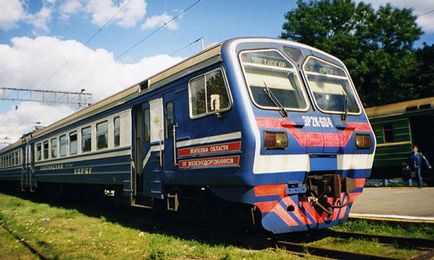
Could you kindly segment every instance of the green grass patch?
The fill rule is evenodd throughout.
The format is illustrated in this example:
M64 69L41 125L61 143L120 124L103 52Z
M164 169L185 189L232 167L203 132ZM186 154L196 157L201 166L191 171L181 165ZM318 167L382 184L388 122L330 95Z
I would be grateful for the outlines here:
M359 239L354 239L346 240L332 237L328 237L321 240L310 243L309 245L312 245L320 247L329 248L354 252L374 255L391 257L392 258L407 259L411 257L422 253L424 251L413 249L403 249L399 248L394 245L386 244L381 244L376 241L367 240Z
M425 224L403 223L379 222L374 222L366 220L350 220L344 224L335 226L331 228L332 230L346 232L357 232L370 234L374 234L406 237L415 238L434 239L434 224Z
M86 215L79 210L49 205L45 203L35 202L0 193L0 215L3 222L45 255L54 259L185 259L285 259L298 258L289 254L285 250L274 249L256 250L220 243L211 242L213 235L211 231L208 235L211 239L204 241L187 236L171 235L164 231L160 231L158 226L152 230L148 228L143 228L120 224L109 215L100 214L99 210L85 209ZM20 256L21 252L17 248L10 246L0 246L0 259L2 256L15 255ZM25 248L22 252L25 256L29 255ZM125 212L118 212L119 217L123 216ZM144 218L139 213L136 218ZM12 240L11 244L17 243Z
M0 223L4 223L45 255L54 259L216 259L287 259L298 258L281 249L271 248L260 250L251 249L245 246L239 246L236 240L251 239L245 235L238 239L231 228L226 227L225 223L215 223L213 227L205 227L205 235L188 227L195 221L188 221L184 224L172 223L175 219L153 214L149 211L139 209L108 207L100 207L94 204L79 205L70 205L66 203L51 202L47 204L45 199L34 198L30 200L0 193ZM363 220L352 220L344 224L331 228L336 231L356 232L422 238L434 238L434 225L373 223ZM398 258L410 258L422 252L412 248L401 249L394 245L381 244L374 241L360 239L346 240L331 237L327 237L308 244L312 245ZM0 259L34 259L30 252L7 233L0 232Z

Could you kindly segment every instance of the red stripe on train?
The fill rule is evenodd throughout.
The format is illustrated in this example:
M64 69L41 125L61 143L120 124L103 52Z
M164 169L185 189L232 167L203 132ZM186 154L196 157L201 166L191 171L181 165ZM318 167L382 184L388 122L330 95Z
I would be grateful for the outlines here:
M371 131L369 124L366 122L346 122L346 128L340 133L303 132L296 128L295 123L286 119L270 118L256 118L257 125L261 128L282 128L287 129L296 140L301 146L312 146L339 147L346 146L351 137L353 131Z

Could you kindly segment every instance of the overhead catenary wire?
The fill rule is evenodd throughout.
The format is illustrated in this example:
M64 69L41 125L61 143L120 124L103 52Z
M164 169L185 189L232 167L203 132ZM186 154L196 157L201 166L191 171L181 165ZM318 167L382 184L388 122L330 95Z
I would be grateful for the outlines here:
M201 2L201 0L197 0L186 8L177 14L171 19L163 24L161 26L154 30L150 33L146 35L129 47L123 52L120 55L116 56L115 60L119 60L119 62L121 58L132 50L140 44L142 43L148 39L153 35L173 22L182 15L188 12L193 7ZM93 35L91 36L87 42L89 42L95 37L97 33L101 32L109 23L120 11L117 13ZM101 71L102 71L102 68L99 68L98 71L90 75L81 81L80 81L78 85L80 85L84 82L92 78ZM125 3L129 4L131 0ZM64 64L63 67L67 65L68 64Z
M92 41L99 33L103 31L106 26L112 22L114 18L120 14L130 3L133 0L128 0L128 1L124 3L122 7L115 13L101 26L85 41L85 45ZM60 66L51 76L47 78L41 83L37 85L37 88L42 87L49 82L56 76L72 61L72 57L70 57Z
M133 49L148 39L153 35L173 22L179 17L187 12L201 1L202 0L197 0L186 8L181 11L168 21L163 23L163 24L146 35L130 46L124 51L122 53L115 57L114 61L121 61L121 58L124 56ZM77 85L81 85L85 82L91 79L97 75L97 74L103 70L100 67L97 71L91 74L79 81Z
M85 42L85 45L92 41L95 37L107 27L114 19L117 16L123 11L124 11L126 7L130 4L132 0L128 0L119 8L117 12L113 14L110 18L106 20L103 25L98 28ZM40 85L42 87L52 80L57 75L72 61L72 57L71 57L65 61L62 66L57 69L51 76L47 78L41 83L37 85L37 89ZM23 124L22 122L18 127L22 126Z
M156 33L165 27L166 27L180 16L185 13L187 12L201 1L202 0L197 0L197 1L193 3L185 9L180 12L171 19L169 21L165 22L160 26L142 38L131 46L129 47L123 52L117 56L116 56L115 60L118 60L133 49Z
M171 56L187 48L200 41L203 40L204 37L203 36L199 38L180 48L169 54Z
M424 16L429 14L434 13L434 9L431 10L421 14L417 15L419 17Z

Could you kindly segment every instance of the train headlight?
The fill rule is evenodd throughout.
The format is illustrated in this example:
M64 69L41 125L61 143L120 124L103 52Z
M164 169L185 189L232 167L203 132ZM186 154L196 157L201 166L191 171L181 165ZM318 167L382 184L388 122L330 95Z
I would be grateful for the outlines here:
M284 132L264 131L264 145L265 149L269 150L282 149L287 149L288 147L288 138L286 132L285 132Z
M367 149L371 148L372 144L372 140L370 135L368 134L356 134L356 147L359 149Z

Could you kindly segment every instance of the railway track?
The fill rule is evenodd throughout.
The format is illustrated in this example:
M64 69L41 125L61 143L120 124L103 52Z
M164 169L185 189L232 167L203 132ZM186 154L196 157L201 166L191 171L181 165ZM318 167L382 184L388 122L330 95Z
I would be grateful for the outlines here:
M378 241L378 243L393 244L403 248L415 248L425 250L427 251L425 253L415 258L416 259L431 259L434 255L434 240L428 239L411 238L380 235L348 232L344 232L330 231L328 236L336 238L347 239L360 239ZM367 254L328 248L309 245L309 243L296 241L293 239L288 239L282 240L277 238L276 242L277 247L284 248L289 251L298 254L305 254L307 253L312 255L337 259L376 259L380 260L387 259L397 259L392 257Z
M2 228L10 234L19 242L28 249L29 249L30 252L37 257L42 260L47 260L51 258L49 258L39 251L29 243L23 238L17 234L4 224L0 223L0 227Z

